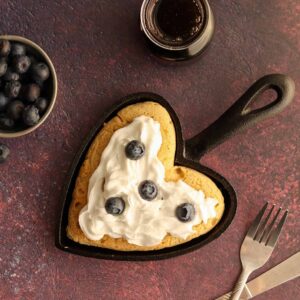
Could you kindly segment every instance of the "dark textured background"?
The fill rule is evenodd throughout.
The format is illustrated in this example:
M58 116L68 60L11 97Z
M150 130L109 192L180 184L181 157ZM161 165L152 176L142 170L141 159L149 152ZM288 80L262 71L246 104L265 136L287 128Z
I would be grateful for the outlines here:
M267 200L291 209L290 215L277 247L268 263L257 274L267 270L300 249L299 162L299 92L292 105L282 113L232 138L206 156L202 161L228 178L238 193L238 211L233 223L220 238L201 249L185 256L158 262L119 262L98 260L71 255L57 250L54 245L54 232L59 211L61 193L67 171L75 154L84 138L103 112L125 95L139 91L151 91L161 94L173 105L181 120L185 137L191 137L220 116L252 82L267 73L282 72L292 76L300 89L300 4L298 0L210 1L216 20L216 32L209 49L198 59L187 63L173 64L161 61L150 54L143 41L139 28L139 10L142 1L69 1L1 0L1 5L0 32L22 35L40 44L54 61L59 81L59 89L56 107L46 123L39 129L28 136L4 142L11 147L11 158L0 167L0 299L113 299L117 298L136 299L212 299L231 289L240 271L239 249L246 230L261 206ZM300 281L296 279L256 298L261 299L295 300L300 298Z

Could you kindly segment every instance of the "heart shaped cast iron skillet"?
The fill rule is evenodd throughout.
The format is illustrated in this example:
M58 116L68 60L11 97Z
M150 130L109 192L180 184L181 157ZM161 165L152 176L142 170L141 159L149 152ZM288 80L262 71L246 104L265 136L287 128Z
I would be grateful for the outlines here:
M181 128L179 120L175 112L169 104L161 96L150 93L138 93L126 97L101 119L97 125L90 133L76 157L69 174L63 195L63 202L56 239L56 246L61 249L72 253L96 258L120 260L154 260L167 258L183 254L199 248L217 238L225 231L232 221L236 211L237 202L235 191L228 181L220 175L199 163L199 159L207 152L238 131L247 127L267 117L272 116L284 109L292 100L294 95L294 82L288 76L277 74L265 76L256 82L217 120L211 125L199 134L192 138L186 141L183 140ZM77 176L90 146L95 137L105 122L109 121L121 109L129 105L145 101L153 101L158 103L167 109L173 121L175 127L177 147L175 157L175 165L181 165L198 171L206 175L212 179L221 191L224 197L225 205L224 215L218 224L210 231L206 234L185 243L172 247L159 250L149 251L134 251L130 252L119 251L79 244L69 239L66 234L66 229L68 221L68 213ZM253 110L250 107L266 89L274 89L278 95L274 101L263 107Z

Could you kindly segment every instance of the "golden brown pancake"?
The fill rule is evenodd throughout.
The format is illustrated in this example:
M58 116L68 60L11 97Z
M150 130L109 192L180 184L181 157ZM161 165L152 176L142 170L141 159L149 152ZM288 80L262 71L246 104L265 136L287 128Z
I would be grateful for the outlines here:
M174 160L176 148L176 139L174 126L170 116L166 109L158 103L148 101L128 106L119 111L115 117L105 124L95 138L86 156L77 178L72 200L69 211L67 234L69 238L76 242L87 245L124 251L138 251L156 250L181 244L206 233L212 229L220 220L224 211L224 200L221 192L211 179L195 170L180 166L174 166ZM177 181L180 179L195 189L204 191L205 197L215 198L219 202L215 207L217 216L208 220L207 224L201 223L193 227L195 232L186 239L182 239L167 234L160 244L153 246L141 246L128 243L126 239L122 238L113 238L107 235L103 236L101 240L94 241L87 238L82 231L79 225L79 214L82 208L87 204L88 200L87 195L88 191L89 179L100 163L102 153L108 144L114 132L119 129L129 124L137 117L144 115L150 117L160 123L160 127L162 138L162 144L158 156L165 168L165 181Z

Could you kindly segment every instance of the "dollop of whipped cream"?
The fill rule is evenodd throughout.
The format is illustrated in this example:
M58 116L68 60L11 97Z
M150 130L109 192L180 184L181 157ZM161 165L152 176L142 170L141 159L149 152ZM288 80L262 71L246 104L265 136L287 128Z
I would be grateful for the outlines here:
M105 235L115 238L125 238L129 243L142 246L153 246L159 244L167 234L184 239L194 232L193 226L202 222L207 223L208 219L216 216L215 206L218 200L211 198L206 198L203 192L194 189L183 181L171 182L165 182L165 169L163 163L157 158L162 142L159 122L149 117L141 116L136 118L128 125L115 131L102 154L100 164L90 178L88 192L88 203L81 211L79 217L79 224L86 237L92 240L99 240ZM124 149L131 140L140 140L145 146L145 153L143 157L137 160L131 160L126 157ZM152 180L158 188L158 195L153 201L147 201L141 198L138 191L139 184L145 180ZM105 207L105 200L111 197L122 197L125 202L125 210L121 215L115 216L107 213ZM195 208L195 216L193 220L185 223L178 220L175 214L176 207L183 203L192 203Z

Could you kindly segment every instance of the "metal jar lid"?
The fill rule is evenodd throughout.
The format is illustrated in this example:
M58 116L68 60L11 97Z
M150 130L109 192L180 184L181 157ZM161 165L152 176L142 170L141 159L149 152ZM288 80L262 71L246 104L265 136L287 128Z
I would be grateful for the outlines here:
M163 31L157 23L157 11L160 5L164 4L164 0L144 0L141 9L140 15L141 29L145 35L149 43L151 50L157 55L168 60L185 60L193 57L201 53L203 50L209 43L212 38L214 30L214 20L212 12L207 0L173 0L175 2L168 2L173 4L177 1L179 1L181 6L186 2L189 5L194 5L198 10L199 16L197 22L197 26L191 27L191 37L183 41L180 37L171 39L165 35ZM176 22L176 15L170 22Z

